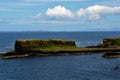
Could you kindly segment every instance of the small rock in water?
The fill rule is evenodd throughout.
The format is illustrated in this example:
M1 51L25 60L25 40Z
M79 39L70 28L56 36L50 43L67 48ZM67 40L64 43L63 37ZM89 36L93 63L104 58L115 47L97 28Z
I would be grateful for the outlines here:
M114 70L118 70L119 68L119 66L117 66L112 69Z

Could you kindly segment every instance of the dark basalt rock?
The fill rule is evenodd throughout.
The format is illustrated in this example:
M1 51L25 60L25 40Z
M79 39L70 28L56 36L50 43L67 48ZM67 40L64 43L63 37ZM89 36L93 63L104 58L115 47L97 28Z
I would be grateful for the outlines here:
M103 54L103 56L101 57L106 58L120 58L120 53L116 52L110 52Z

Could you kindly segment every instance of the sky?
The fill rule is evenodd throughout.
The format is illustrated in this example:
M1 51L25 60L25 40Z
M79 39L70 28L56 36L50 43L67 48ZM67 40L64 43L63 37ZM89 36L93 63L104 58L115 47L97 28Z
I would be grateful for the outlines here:
M120 31L120 0L0 0L0 31Z

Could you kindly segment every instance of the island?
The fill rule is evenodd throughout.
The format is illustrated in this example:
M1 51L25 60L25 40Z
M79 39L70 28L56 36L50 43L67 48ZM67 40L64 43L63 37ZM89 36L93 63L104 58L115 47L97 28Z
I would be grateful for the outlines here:
M65 40L57 39L41 40L16 40L15 43L15 49L14 51L8 52L4 54L0 54L0 57L4 59L19 58L33 56L60 56L65 55L63 56L70 55L76 55L87 54L102 53L106 53L102 56L105 58L111 58L111 55L115 57L120 57L120 54L118 52L120 52L120 38L104 38L102 43L99 44L95 46L79 47L76 46L75 41ZM114 54L112 53L116 53ZM116 54L117 53L117 56Z

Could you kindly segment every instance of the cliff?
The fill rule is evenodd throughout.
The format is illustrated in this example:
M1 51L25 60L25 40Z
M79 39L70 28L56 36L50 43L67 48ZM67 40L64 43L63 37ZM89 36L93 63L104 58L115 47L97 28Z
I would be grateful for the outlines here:
M103 43L97 45L97 47L105 47L106 48L111 47L115 48L113 47L120 47L120 38L104 38L103 41Z
M73 47L77 47L76 46L74 41L62 40L16 40L15 45L15 50L16 52L20 52L34 50L40 49L38 50L43 49L54 47L71 47L69 46Z

